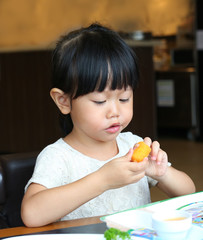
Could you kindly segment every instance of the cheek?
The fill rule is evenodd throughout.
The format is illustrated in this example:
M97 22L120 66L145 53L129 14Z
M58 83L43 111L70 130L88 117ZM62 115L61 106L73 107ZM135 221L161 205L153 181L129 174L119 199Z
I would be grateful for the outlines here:
M94 110L90 108L81 108L80 111L78 111L73 114L72 115L72 119L74 123L81 127L90 127L90 125L92 129L96 129L101 125L102 117L99 111Z
M131 120L133 116L133 104L129 104L129 106L126 106L123 110L123 115L126 121L131 121Z
M128 111L125 115L125 121L129 123L132 119L133 115L133 111Z

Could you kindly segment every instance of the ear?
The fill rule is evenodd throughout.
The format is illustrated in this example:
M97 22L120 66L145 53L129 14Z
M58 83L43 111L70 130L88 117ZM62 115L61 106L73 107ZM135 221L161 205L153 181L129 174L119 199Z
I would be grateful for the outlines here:
M71 101L69 95L64 93L63 91L57 88L53 88L52 90L51 88L50 95L57 106L63 114L69 114L71 110Z

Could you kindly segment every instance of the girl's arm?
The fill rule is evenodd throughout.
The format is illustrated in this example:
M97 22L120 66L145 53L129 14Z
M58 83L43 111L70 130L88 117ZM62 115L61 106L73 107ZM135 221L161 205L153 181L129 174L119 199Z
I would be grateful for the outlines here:
M31 227L36 227L45 225L56 221L68 214L85 203L101 194L107 190L121 187L138 181L145 176L145 170L148 165L147 159L140 163L131 162L131 158L133 150L131 149L124 157L115 159L105 164L98 170L75 182L62 186L48 189L39 184L33 183L29 186L22 202L21 213L22 219L25 225Z
M102 185L99 180L96 172L75 182L62 186L49 189L39 184L33 183L29 186L22 201L21 214L22 219L25 225L29 227L36 227L45 225L56 221L80 206L103 192Z
M164 175L164 176L157 178L158 182L157 187L164 192L170 197L174 197L188 194L193 193L196 191L195 186L193 182L189 176L183 172L176 169L172 167L168 167L166 172Z
M170 166L168 166L168 157L166 153L161 149L160 148L160 144L156 141L152 142L150 138L149 139L148 137L143 140L151 147L151 153L149 159L149 165L147 169L146 170L146 175L149 176L158 181L157 187L167 194L170 197L174 197L182 195L189 194L195 192L195 186L191 178L185 173L174 168Z

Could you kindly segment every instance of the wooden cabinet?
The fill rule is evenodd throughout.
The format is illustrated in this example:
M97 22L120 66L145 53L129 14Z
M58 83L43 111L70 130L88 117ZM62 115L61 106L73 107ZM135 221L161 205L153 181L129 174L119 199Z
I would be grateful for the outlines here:
M197 94L196 74L195 69L191 67L186 68L180 68L176 67L163 71L156 71L157 97L157 128L159 134L165 134L170 135L170 133L180 134L192 140L196 138L198 130L198 126L197 99L198 101Z
M157 77L157 87L160 81L163 85L165 81L164 89L168 89L167 82L172 83L173 88L170 94L174 96L168 96L167 93L163 96L164 93L160 93L160 97L158 92L157 94L157 98L162 97L169 98L173 98L172 100L173 104L167 104L167 101L165 104L158 106L157 115L157 121L158 127L163 128L178 128L189 129L197 126L196 99L196 92L195 71L187 71L187 67L186 69L179 69L171 71L157 71L156 75ZM170 99L167 100L170 101Z
M196 31L195 33L196 37L196 46L195 50L196 62L197 80L198 88L197 94L198 94L198 118L199 123L198 130L198 135L197 140L203 141L203 66L202 68L203 62L203 39L202 41L203 35L203 22L202 5L203 2L200 0L195 0L196 12L196 17L195 21Z
M49 94L51 79L51 51L47 50L41 51L30 51L6 53L0 53L0 111L1 115L0 120L0 153L25 152L39 150L58 139L61 134L58 121L58 110L51 98ZM131 131L141 136L150 136L154 138L156 134L155 106L154 83L154 79L152 59L152 48L135 48L140 59L141 75L141 81L134 96L134 116L132 121L126 130Z
M0 53L0 87L1 91L0 98L0 111L1 115L0 120L0 152L22 152L38 150L55 140L59 135L58 123L56 115L57 109L49 96L50 80L51 76L50 65L50 51L31 51L28 52Z
M155 85L155 76L153 64L153 47L133 47L133 48L137 55L140 73L140 81L138 86L134 94L134 115L132 121L126 129L142 137L150 136L154 140L157 136L157 131L156 108Z

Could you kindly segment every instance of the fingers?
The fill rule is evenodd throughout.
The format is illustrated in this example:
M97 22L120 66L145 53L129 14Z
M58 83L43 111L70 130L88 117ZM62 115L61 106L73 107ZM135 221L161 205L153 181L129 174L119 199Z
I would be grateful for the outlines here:
M131 160L133 154L133 150L134 149L130 148L129 152L126 154L124 158L126 158L126 160L130 160L129 159Z
M160 146L159 142L155 141L154 141L151 146L151 158L152 160L156 160L159 152L160 150Z
M151 154L150 152L151 160L152 160L156 161L159 166L164 159L164 161L166 160L167 162L167 156L166 152L163 151L160 147L160 143L157 141L153 141L152 143L152 141L149 137L145 137L144 140L145 143L151 147Z
M124 154L124 156L120 158L120 160L130 162L133 154L133 150L131 147L128 152L127 152L125 156ZM116 159L115 158L115 160L116 160Z
M137 174L140 173L145 173L145 171L148 166L149 162L148 163L148 158L146 158L141 162L132 162L131 167L130 165L130 170L135 173Z
M151 146L152 142L152 141L149 137L145 137L144 140L145 143L149 146Z
M167 160L167 155L160 147L160 143L157 141L153 141L152 143L152 141L149 137L145 137L144 140L144 141L147 145L151 147L150 159L157 162L157 164L159 164L163 161L162 160L166 158ZM135 144L134 148L138 147L138 143L136 144Z
M152 142L152 141L149 137L145 137L144 140L144 141L147 145L151 147L151 155L150 153L151 157L151 160L155 160L157 159L157 155L158 155L160 149L160 145L158 141L156 141Z
M148 166L148 158L146 158L141 162L132 162L131 158L132 158L133 151L132 147L127 154L121 158L119 159L125 160L123 161L129 162L127 166L128 166L128 169L132 172L137 174L143 172L145 172L145 170Z
M163 162L168 162L167 156L166 152L160 149L159 153L158 151L157 160L157 164L160 165L162 161Z

